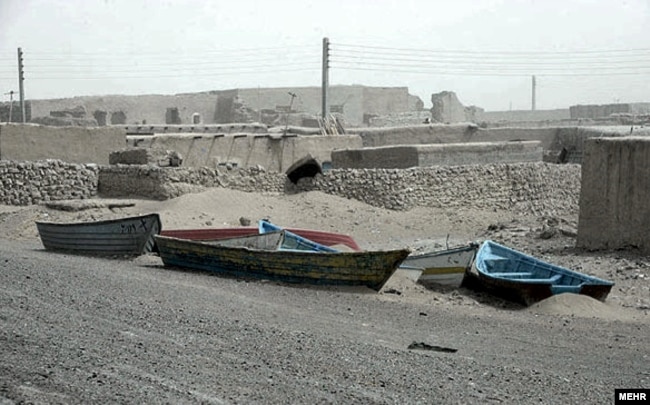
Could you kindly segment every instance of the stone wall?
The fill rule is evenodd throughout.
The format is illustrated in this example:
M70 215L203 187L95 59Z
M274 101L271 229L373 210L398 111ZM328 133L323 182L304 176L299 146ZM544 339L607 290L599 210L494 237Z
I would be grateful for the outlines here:
M148 165L125 165L103 166L70 164L55 160L35 162L0 161L0 203L10 205L25 205L41 203L45 201L88 198L96 196L154 199L164 200L211 187L223 187L248 192L290 193L315 190L349 199L356 199L374 206L396 210L406 210L416 207L514 210L523 214L538 215L577 215L580 195L580 165L559 165L540 163L498 164L398 169L362 169L330 170L313 178L302 178L297 185L292 184L284 174L256 169L164 168Z
M244 169L212 168L190 168L186 167L168 168L163 168L151 165L115 165L104 166L99 170L98 194L103 197L120 197L139 198L163 200L173 198L187 193L200 191L212 187L222 187L251 192L282 192L291 184L285 175L277 172L267 172L263 169L253 168Z
M93 164L86 165L67 163L57 160L51 160L32 162L24 162L4 160L0 160L0 204L11 205L26 205L37 204L47 201L90 198L96 195L98 180L98 167Z
M99 174L99 194L105 197L139 197L161 199L172 198L188 192L196 192L208 187L225 187L248 192L292 192L316 190L345 198L356 199L371 205L396 210L406 210L416 207L486 209L514 210L523 214L540 215L577 215L580 190L580 165L558 165L542 163L521 163L516 164L501 164L401 169L364 169L330 170L313 178L300 179L297 186L290 183L284 174L256 169L235 170L176 168L161 168L153 166L112 166L102 167Z
M580 210L577 245L589 249L614 249L636 247L646 254L650 253L650 176L650 138L642 137L631 137L609 138L587 139L583 165L582 187L583 191L580 201Z
M580 191L580 165L556 165L541 163L501 164L435 167L405 169L378 169L332 170L313 180L305 179L298 183L301 189L314 189L346 198L357 199L371 205L396 210L406 210L416 207L484 209L494 209L513 210L523 214L540 215L566 215L577 214Z

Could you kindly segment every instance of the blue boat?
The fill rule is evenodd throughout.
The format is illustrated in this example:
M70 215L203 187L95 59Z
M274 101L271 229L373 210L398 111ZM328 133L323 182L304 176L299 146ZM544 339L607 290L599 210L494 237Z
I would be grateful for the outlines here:
M548 263L494 242L487 240L481 244L471 269L470 274L482 288L497 295L526 305L530 305L556 294L569 293L588 295L600 301L604 301L615 283Z
M284 230L284 240L280 248L283 250L296 250L314 252L331 252L329 253L339 252L339 250L313 241L309 239L305 238L276 225L264 220L260 220L258 223L259 229L259 233L263 234L271 232L276 232Z

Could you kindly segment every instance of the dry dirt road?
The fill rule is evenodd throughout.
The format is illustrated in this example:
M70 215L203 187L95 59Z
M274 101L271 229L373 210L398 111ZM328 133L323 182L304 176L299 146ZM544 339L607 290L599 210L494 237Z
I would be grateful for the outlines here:
M164 268L156 255L130 259L92 258L46 252L34 234L33 220L46 214L50 217L108 216L156 208L169 226L219 226L241 214L223 200L215 211L201 203L197 209L187 199L162 203L146 202L130 211L92 210L85 214L52 212L40 207L4 211L0 225L0 403L139 403L363 403L520 404L613 403L615 388L650 388L650 325L645 307L647 280L620 275L611 263L637 263L645 270L645 259L579 255L558 246L568 243L565 239L532 240L518 229L497 226L495 231L514 242L523 240L562 260L603 264L589 268L601 276L610 271L619 286L607 304L568 295L534 308L521 308L462 289L455 291L429 291L396 274L380 293L358 288L318 288L236 279ZM290 199L262 196L242 207L253 219L272 209L274 220L288 226L301 225L302 208L310 207L322 212L324 199L330 214L305 225L327 229L332 217L351 215L339 225L365 246L394 246L423 240L422 211L414 214L392 213L346 201L328 200L319 195ZM439 236L461 227L452 217L439 213ZM464 218L479 234L495 218ZM214 195L193 198L214 202Z
M153 256L132 261L78 257L44 252L37 243L0 242L3 270L0 274L0 396L7 403L475 403L612 403L615 388L649 386L648 324L506 311L489 307L433 306L378 298L381 294L359 289L318 289L259 282L247 282L200 273L164 269ZM414 342L458 350L454 353L407 349Z

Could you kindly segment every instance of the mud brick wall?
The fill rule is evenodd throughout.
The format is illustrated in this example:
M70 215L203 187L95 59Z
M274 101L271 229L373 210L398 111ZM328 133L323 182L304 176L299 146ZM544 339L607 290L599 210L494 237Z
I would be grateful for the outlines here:
M586 147L583 165L582 187L585 192L581 194L577 241L579 247L597 250L604 249L637 248L645 254L650 254L650 175L650 137L605 137L585 140Z

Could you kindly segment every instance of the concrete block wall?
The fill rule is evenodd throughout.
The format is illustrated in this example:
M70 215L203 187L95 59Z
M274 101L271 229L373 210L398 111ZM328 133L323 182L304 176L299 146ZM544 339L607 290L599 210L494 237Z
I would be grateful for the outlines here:
M521 110L499 111L481 111L476 114L477 121L484 122L495 122L504 121L512 123L517 122L553 121L567 120L571 118L570 110L567 108L563 109L543 110Z
M403 127L361 128L348 129L347 133L352 134L357 134L362 138L362 147L376 147L394 145L425 144L462 142L465 139L471 139L473 133L479 129L472 124L461 124L443 125L433 124L431 125L418 125Z
M582 194L580 200L580 211L578 229L577 245L584 248L598 250L602 249L637 248L647 255L650 251L650 138L642 137L621 137L617 138L606 137L585 140L586 149L582 165Z
M493 142L487 143L481 142L461 144L427 145L418 146L418 166L422 167L433 166L446 166L479 164L502 163L531 162L542 162L543 150L539 141L525 141L523 142Z
M0 160L0 204L21 206L41 203L47 201L90 198L96 195L98 180L98 167L93 164L85 165L63 162L59 160L52 160L29 162L18 161Z
M402 169L419 166L419 155L420 147L413 145L399 145L395 146L390 146L356 149L333 150L331 153L332 161L332 168L337 169L387 168Z
M541 162L543 157L543 150L539 141L527 141L523 142L460 143L448 144L408 145L391 146L372 148L337 150L332 151L332 167L337 169L350 168L399 168L441 166L450 166L497 163L532 162Z
M295 162L309 153L322 163L331 161L331 151L337 149L361 147L361 137L354 135L322 136L284 136L276 134L160 134L152 136L128 136L130 146L147 147L155 147L167 150L173 150L181 154L184 166L195 167L208 167L215 168L219 166L228 164L243 168L262 166L267 170L281 172L287 169Z
M650 114L650 103L615 103L617 104L593 105L576 105L570 107L570 114L571 118L592 118L607 117L613 114Z
M472 124L453 124L451 125L418 125L405 127L352 129L347 132L360 135L363 142L363 147L377 147L391 145L412 145L462 143L528 141L539 141L544 152L550 155L556 155L564 149L571 153L571 163L581 163L584 146L584 141L590 138L608 136L624 136L629 135L631 131L635 134L646 136L650 136L650 128L625 126L540 127L534 128L507 127L497 128L479 128Z
M85 163L108 164L110 152L126 147L126 136L124 131L118 128L103 127L99 128L65 127L54 127L31 124L1 124L0 129L0 160L33 161L52 159L59 159L71 163Z
M543 149L549 148L557 136L558 128L500 128L482 129L471 123L443 125L441 124L419 125L404 127L368 128L360 129L350 129L348 133L361 135L364 147L372 147L392 145L423 144L429 144L479 142L537 141L541 141Z
M589 139L607 137L623 137L629 135L632 129L635 133L644 136L650 136L650 129L644 128L638 128L634 129L627 126L590 126L588 127L576 127L558 128L556 136L551 144L545 147L545 149L556 152L565 149L569 152L569 161L573 163L582 163L585 148L585 142Z

